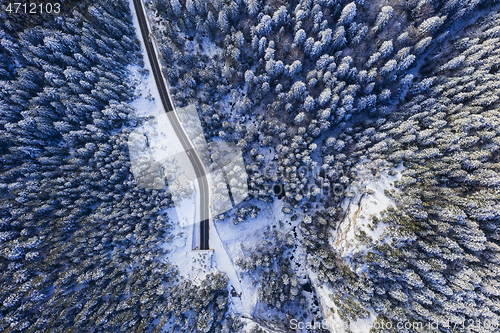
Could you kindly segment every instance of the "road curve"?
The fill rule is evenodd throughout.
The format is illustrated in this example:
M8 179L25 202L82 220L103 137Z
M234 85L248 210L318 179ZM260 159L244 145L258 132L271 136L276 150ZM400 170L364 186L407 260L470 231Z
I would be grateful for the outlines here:
M200 250L209 250L209 188L205 170L201 161L198 155L181 126L178 118L175 112L174 106L168 92L154 48L152 41L150 39L150 34L144 9L141 0L133 0L134 5L143 39L150 64L159 93L162 104L175 132L188 156L190 161L193 166L199 184L200 196L199 194L200 220Z

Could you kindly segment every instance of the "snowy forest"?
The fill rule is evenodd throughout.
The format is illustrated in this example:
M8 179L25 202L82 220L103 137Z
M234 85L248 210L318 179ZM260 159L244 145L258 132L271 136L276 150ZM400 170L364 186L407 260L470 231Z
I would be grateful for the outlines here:
M236 207L217 218L217 224L234 223L234 228L255 224L266 208L279 202L284 220L265 230L259 246L242 245L246 252L234 265L257 286L259 312L244 316L236 311L225 272L209 273L199 285L182 277L163 245L173 237L174 224L165 209L174 205L168 191L140 189L132 175L127 140L130 132L148 120L138 116L131 104L136 96L129 66L144 67L145 56L133 24L133 5L128 1L65 1L61 1L61 14L8 14L5 3L0 5L0 331L11 332L288 332L290 319L319 323L330 317L344 324L340 330L317 328L314 332L370 332L357 328L360 321L371 322L373 332L428 332L416 325L401 331L386 323L407 322L435 323L439 332L496 332L500 326L500 5L497 0L289 0L144 0L147 13L175 106L195 105L208 143L224 141L241 147L247 172L249 196ZM393 187L382 192L393 204L370 217L366 230L354 229L357 250L346 253L338 244L340 225L347 215L346 203L373 195L372 185L402 170ZM377 237L369 230L384 229Z

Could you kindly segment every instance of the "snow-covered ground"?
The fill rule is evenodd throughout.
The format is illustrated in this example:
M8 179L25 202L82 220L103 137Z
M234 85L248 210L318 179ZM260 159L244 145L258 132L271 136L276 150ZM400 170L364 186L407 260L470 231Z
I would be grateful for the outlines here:
M230 284L235 285L235 288L238 293L242 292L241 297L233 297L232 300L235 305L233 311L239 314L253 314L258 298L258 285L253 285L253 281L251 277L241 271L238 266L233 264L240 258L243 258L249 254L243 248L251 249L256 248L261 244L264 237L264 231L269 227L277 227L278 221L286 221L287 217L282 212L282 202L277 200L271 204L257 203L261 210L255 219L249 219L235 225L233 221L234 217L232 216L222 221L218 221L213 224L218 232L221 242L227 256L226 260L229 260L234 270L237 277L237 281L233 281L230 276ZM290 228L287 223L283 229ZM230 264L227 262L221 264ZM239 291L237 285L240 285Z
M128 68L130 72L130 80L135 86L135 98L130 104L136 111L137 116L149 119L141 127L144 134L147 136L149 149L155 156L157 160L160 160L184 152L182 145L177 137L161 103L158 91L153 76L150 71L146 73L139 66L133 65ZM146 57L146 69L150 70L149 63Z
M317 296L319 300L320 305L323 316L325 318L323 324L328 327L331 333L342 333L346 332L346 323L342 321L339 315L338 309L333 300L331 299L332 291L325 285L320 284L315 274L309 271L309 276L314 287Z
M135 86L135 100L129 104L135 108L138 117L146 117L151 120L147 122L147 130L151 131L152 136L149 140L149 144L154 150L156 154L162 154L162 156L171 156L184 151L181 143L175 134L161 103L160 96L151 69L150 63L145 51L144 43L137 18L135 12L135 8L131 0L130 1L130 7L133 13L132 17L136 35L140 41L143 52L143 58L145 65L145 70L136 65L129 66L130 76L131 83Z
M163 108L148 58L145 52L144 44L135 12L135 8L130 0L130 7L133 12L133 23L142 47L145 70L137 66L129 66L130 79L135 88L135 100L129 104L135 108L138 117L142 117L148 120L132 132L138 137L143 136L147 140L138 142L146 145L139 158L148 158L157 162L169 179L175 179L175 183L169 184L169 190L174 190L173 197L176 207L165 210L175 226L164 246L169 251L168 260L179 267L181 275L188 276L194 271L203 271L203 263L199 262L198 258L194 258L192 252L194 238L193 225L196 218L196 202L197 182L193 181L194 170L184 163L188 158ZM195 268L191 263L196 262ZM178 168L181 163L183 168Z
M401 179L401 173L404 168L402 164L394 169L397 173L391 177L387 172L383 172L378 179L374 178L369 170L360 162L358 174L362 180L347 190L352 190L356 195L352 198L346 198L342 204L343 211L346 211L344 218L337 229L336 233L331 239L332 246L340 252L343 257L349 257L356 252L367 250L366 244L362 244L357 240L355 236L363 232L374 241L381 239L386 231L386 225L382 223L378 223L376 228L370 230L371 218L373 216L380 217L380 213L392 204L392 200L385 195L384 191L394 189L393 185L395 181ZM366 187L367 193L363 195L360 190L361 187Z
M332 236L330 240L333 247L340 251L346 259L357 251L366 251L367 247L356 240L355 235L363 231L375 241L383 236L386 226L380 223L373 231L369 229L369 223L372 215L378 215L392 204L392 200L385 195L383 191L393 189L393 183L401 178L401 173L405 167L401 165L394 169L397 173L391 177L385 172L381 172L379 178L372 177L371 171L360 163L358 170L361 181L357 182L349 190L353 190L355 197L346 200L343 204L343 208L347 210L345 217L339 228L339 234ZM284 221L283 232L290 232L297 223L286 220L290 217L282 213L283 203L277 199L273 204L260 204L261 211L256 219L249 219L236 225L232 223L233 217L215 223L230 261L234 263L237 259L246 256L244 248L256 248L264 236L264 230L268 227L272 227L280 221ZM292 268L299 278L299 285L310 281L319 302L319 309L325 319L323 323L334 333L342 333L347 331L346 323L339 316L337 307L330 296L335 293L328 285L320 282L316 273L307 268L305 264L306 258L305 250L298 243L293 251ZM241 308L239 303L232 308L236 313L257 315L264 318L273 314L270 312L258 313L258 285L253 285L251 276L240 271L238 266L232 265L242 287ZM348 328L355 333L368 333L372 327L377 315L373 309L369 308L370 316L365 319L360 319L350 324ZM362 195L360 190L363 186L369 189L370 194ZM299 215L298 221L302 220L303 211L297 210L294 212ZM254 327L254 322L247 320L247 329ZM341 240L335 245L338 236Z
M242 293L242 288L235 268L233 264L233 258L229 256L222 240L227 234L220 238L216 225L211 221L210 227L210 245L214 251L192 252L193 246L196 242L197 236L199 213L196 207L196 194L199 190L193 171L186 154L170 123L161 105L160 98L151 69L150 63L144 51L144 43L141 33L136 33L142 46L147 74L139 66L130 66L130 78L135 87L135 93L137 97L131 104L136 110L139 117L147 117L148 121L134 131L135 137L133 141L139 149L142 144L143 151L136 149L139 153L136 161L141 162L153 160L163 168L169 180L169 186L176 208L167 209L168 216L173 220L174 228L163 247L169 251L167 258L170 262L177 266L181 275L199 283L208 272L222 271L228 274L230 284L240 296L240 301L233 300L234 312L245 313L251 310L253 304L256 300L247 301L245 298L248 293ZM205 165L209 164L208 154L208 147L195 106L189 106L176 110L180 122L185 132L197 150ZM213 206L212 216L220 214L232 208L222 170L217 170L208 177L211 190L210 200ZM203 52L212 56L221 51L213 44L205 41L203 45ZM133 4L129 5L133 13L133 22L136 32L140 31ZM245 173L244 164L241 172ZM224 200L218 200L221 195ZM264 221L266 225L270 221Z
M375 241L382 238L387 226L379 222L374 231L369 228L372 216L380 216L381 212L390 206L394 202L384 194L385 190L391 190L395 181L401 179L401 173L404 169L402 164L394 169L397 173L391 177L387 172L382 172L377 180L362 161L357 167L358 175L362 180L356 183L346 190L352 190L355 194L353 198L346 198L342 204L342 207L346 213L335 234L330 237L330 243L346 260L356 252L368 250L367 244L362 244L354 237L363 231ZM309 272L309 276L314 286L319 299L325 321L331 332L338 333L347 331L345 324L338 315L337 307L330 297L333 292L326 284L320 284L314 273ZM370 316L365 319L360 319L350 324L349 329L354 333L368 333L372 327L377 315L373 309L369 308ZM363 195L359 189L365 186L369 193Z

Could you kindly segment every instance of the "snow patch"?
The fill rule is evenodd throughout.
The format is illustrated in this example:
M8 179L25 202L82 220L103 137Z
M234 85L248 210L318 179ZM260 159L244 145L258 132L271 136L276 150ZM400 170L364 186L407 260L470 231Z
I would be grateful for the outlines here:
M232 297L233 311L238 314L252 314L258 302L258 285L254 285L253 280L248 274L240 270L238 266L234 264L238 259L249 255L243 248L257 248L264 236L264 231L269 227L275 226L281 221L285 222L286 218L282 211L283 202L277 200L270 204L265 204L261 202L253 203L261 209L259 213L255 219L249 219L234 225L234 215L222 221L217 221L211 226L211 230L217 230L217 239L213 242L216 255L215 261L218 269L229 274L230 282L230 290L233 285L237 293L241 293L241 296ZM219 252L215 246L221 247ZM215 238L210 234L211 240ZM286 229L289 224L285 224Z
M206 55L211 58L214 58L219 55L223 53L223 50L216 45L215 43L211 42L209 38L205 37L202 40L202 44L203 50L201 53Z
M319 281L316 274L310 271L309 270L308 274L311 281L314 287L317 296L319 301L324 320L323 319L323 324L328 327L331 333L343 333L347 331L346 323L340 318L339 314L338 309L330 295L334 295L333 294L327 284L320 285Z
M382 173L378 179L375 179L370 170L363 165L367 161L362 161L356 168L363 181L353 184L346 190L354 192L354 198L344 200L342 207L346 213L335 234L331 239L332 246L340 252L343 257L351 257L355 252L367 251L369 242L360 242L355 236L363 234L375 241L383 238L385 234L387 226L379 222L376 228L370 229L372 216L380 216L380 213L394 203L390 198L385 195L385 191L394 189L393 184L396 180L400 180L404 166L401 164L393 170L397 173L391 176L386 172ZM366 193L360 189L366 188Z
M374 309L370 307L365 309L369 312L370 312L370 316L367 318L361 318L350 324L350 330L354 333L369 333L371 330L378 316L376 312L373 310Z

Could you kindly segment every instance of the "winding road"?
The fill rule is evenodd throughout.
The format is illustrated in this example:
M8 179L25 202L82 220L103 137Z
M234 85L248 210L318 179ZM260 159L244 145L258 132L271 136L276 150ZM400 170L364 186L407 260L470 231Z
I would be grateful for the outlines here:
M209 187L205 170L200 158L192 144L188 138L180 123L166 85L153 44L150 38L150 33L143 5L141 0L133 0L134 5L141 32L148 57L161 100L164 109L170 121L175 132L188 156L193 167L198 181L199 187L200 234L200 250L209 250L209 220L210 216L209 205Z

